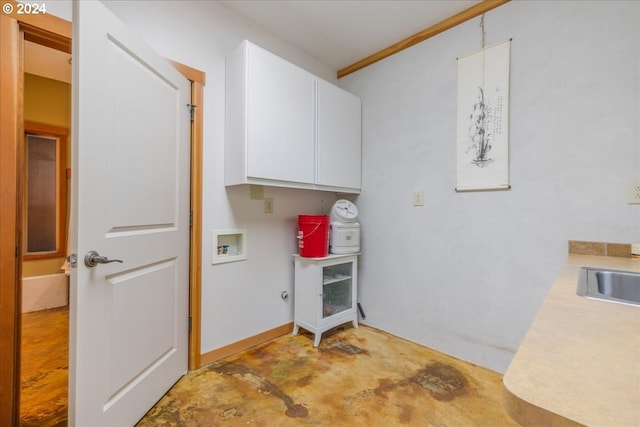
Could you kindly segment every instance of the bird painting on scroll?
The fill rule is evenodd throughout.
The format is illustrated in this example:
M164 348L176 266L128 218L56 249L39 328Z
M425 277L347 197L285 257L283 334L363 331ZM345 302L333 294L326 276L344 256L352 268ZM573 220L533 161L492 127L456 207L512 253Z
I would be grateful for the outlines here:
M457 165L457 191L509 189L508 136L510 40L494 46L465 56L458 59Z

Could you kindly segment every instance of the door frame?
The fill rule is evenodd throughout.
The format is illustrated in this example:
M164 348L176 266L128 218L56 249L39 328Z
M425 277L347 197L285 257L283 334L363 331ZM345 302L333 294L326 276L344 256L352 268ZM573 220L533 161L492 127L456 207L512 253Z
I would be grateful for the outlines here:
M72 23L52 15L7 15L3 13L0 17L0 89L2 104L0 111L0 138L3 154L0 158L0 223L3 227L0 236L0 425L15 426L19 425L21 299L22 243L22 193L23 103L23 42L26 40L71 53ZM206 73L189 66L169 60L171 64L191 82L191 103L195 106L191 129L190 208L192 216L189 247L189 312L191 327L189 331L188 370L200 368L201 306L201 278L202 204L202 166L203 98ZM7 2L13 5L15 10L16 2L12 0Z

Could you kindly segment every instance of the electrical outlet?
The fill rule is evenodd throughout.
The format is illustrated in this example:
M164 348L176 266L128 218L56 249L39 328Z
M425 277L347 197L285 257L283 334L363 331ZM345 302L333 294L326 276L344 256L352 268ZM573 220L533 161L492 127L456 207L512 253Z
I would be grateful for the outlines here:
M255 185L251 184L250 187L250 199L253 200L262 200L264 197L264 186L260 185Z
M274 203L273 198L264 198L264 213L268 214L272 214L274 209Z
M414 191L413 194L413 206L424 206L424 192L422 191Z
M628 184L627 198L629 204L640 204L640 181L633 181Z

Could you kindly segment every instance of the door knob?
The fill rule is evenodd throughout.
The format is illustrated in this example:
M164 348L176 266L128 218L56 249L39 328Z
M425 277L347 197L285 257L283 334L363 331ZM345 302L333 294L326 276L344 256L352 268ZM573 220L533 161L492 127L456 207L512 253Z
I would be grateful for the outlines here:
M98 252L94 251L90 251L85 255L84 262L87 267L94 267L99 264L105 264L115 262L123 263L123 261L118 259L109 259L105 256L101 256Z

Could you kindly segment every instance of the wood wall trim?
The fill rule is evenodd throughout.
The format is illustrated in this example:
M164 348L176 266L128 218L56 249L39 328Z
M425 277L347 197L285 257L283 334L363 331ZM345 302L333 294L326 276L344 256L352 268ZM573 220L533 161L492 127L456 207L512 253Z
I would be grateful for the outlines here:
M411 36L386 48L342 69L337 72L337 78L339 79L381 60L397 53L423 41L471 19L504 4L510 0L485 0L441 22Z
M9 15L12 19L17 19L21 24L25 24L38 29L38 30L47 32L70 41L72 37L72 28L70 22L57 16L45 13L33 14L25 14L17 15L17 1L13 0L3 1L3 5L7 3L11 4L13 7L13 13Z
M204 73L202 73L202 81L192 81L191 103L197 105L191 127L191 213L192 217L190 245L190 280L189 315L191 319L191 329L189 333L189 370L200 368L201 334L201 292L202 248L202 195L203 117Z
M25 32L25 40L52 48L71 54L71 45L69 41L66 37L61 37L47 31L42 30L29 24L22 24L21 27Z
M17 5L17 1L11 1L3 1L3 5L8 3L12 5L14 12L9 16L18 21L25 32L25 40L31 41L40 44L71 54L71 46L72 28L70 22L56 16L48 14L26 14L16 15Z
M69 136L69 129L63 127L42 123L24 120L24 127L25 131L29 131L37 133L48 134L59 136Z
M14 426L18 424L19 414L18 400L19 376L20 317L19 315L20 289L16 284L20 275L19 253L16 247L21 238L19 217L20 213L19 204L18 177L21 172L20 163L21 156L20 145L22 129L21 122L22 118L19 92L21 88L20 80L21 64L20 34L17 21L5 15L0 15L0 96L2 103L0 110L0 136L2 155L0 159L0 241L0 426Z
M206 83L206 73L202 71L183 64L167 58L166 59L185 77L192 82L198 83L203 87Z
M195 106L194 119L191 124L191 161L190 206L192 223L190 232L189 301L189 312L191 328L189 332L188 345L188 370L198 369L201 365L201 292L202 248L202 192L203 108L204 88L206 77L204 72L175 61L166 59L191 82L191 103Z
M293 332L293 322L291 322L280 326L256 335L220 348L201 355L202 366L224 358L258 345Z

